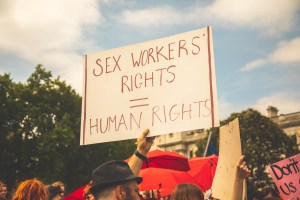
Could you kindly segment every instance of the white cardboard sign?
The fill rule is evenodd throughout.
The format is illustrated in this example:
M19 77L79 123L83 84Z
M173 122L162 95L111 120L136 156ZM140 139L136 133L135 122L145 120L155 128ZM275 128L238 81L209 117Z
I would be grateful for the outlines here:
M151 136L174 132L219 126L216 84L212 34L211 27L206 27L201 29L151 41L105 51L84 55L84 72L80 145L82 145L137 138L144 129L149 128Z

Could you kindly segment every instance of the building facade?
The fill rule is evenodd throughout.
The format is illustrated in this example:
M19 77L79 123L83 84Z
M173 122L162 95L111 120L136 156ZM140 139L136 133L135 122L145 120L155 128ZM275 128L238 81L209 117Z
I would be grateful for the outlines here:
M189 158L194 157L197 150L197 142L201 139L205 137L208 133L203 129L199 129L199 130L179 132L157 136L153 149L158 149L166 151L177 152ZM278 109L270 105L267 109L268 113L268 117L273 121L279 125L287 135L296 135L297 143L299 148L300 140L300 111L298 112L287 114L282 114L278 115Z
M296 137L297 143L299 148L300 140L300 111L298 112L286 114L282 114L278 115L278 110L276 107L270 106L267 109L268 113L268 117L274 122L278 124L284 131L287 135L295 135Z
M189 158L194 157L197 150L197 145L196 145L199 140L205 137L207 133L204 129L198 129L200 130L188 131L180 132L161 135L156 137L155 141L155 145L154 143L153 149L159 149L165 151L167 151L176 152Z

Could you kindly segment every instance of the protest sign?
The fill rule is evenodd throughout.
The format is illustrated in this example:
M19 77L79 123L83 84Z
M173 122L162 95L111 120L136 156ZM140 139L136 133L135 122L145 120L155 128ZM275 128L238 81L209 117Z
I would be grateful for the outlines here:
M220 131L219 154L219 159L212 186L212 194L215 198L223 200L224 199L230 199L232 195L234 185L236 169L239 160L242 154L241 147L240 135L239 124L238 118L228 124L220 127ZM245 197L245 191L244 194Z
M138 137L144 129L149 128L152 136L174 132L219 126L215 72L212 33L210 26L201 29L151 41L105 51L84 55L84 72L80 145L129 139Z
M267 167L267 171L269 172L273 179L279 191L282 198L282 199L287 200L300 200L300 154L297 154L297 155L290 157L275 163Z

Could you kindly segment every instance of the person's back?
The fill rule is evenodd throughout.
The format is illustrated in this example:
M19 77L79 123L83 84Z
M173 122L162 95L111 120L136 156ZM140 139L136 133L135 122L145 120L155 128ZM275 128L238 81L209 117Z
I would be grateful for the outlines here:
M40 181L34 178L35 179L31 179L23 181L18 187L12 198L12 200L48 200L48 193L44 184Z
M178 184L174 189L171 195L170 200L204 200L204 197L202 192L196 185L192 184Z

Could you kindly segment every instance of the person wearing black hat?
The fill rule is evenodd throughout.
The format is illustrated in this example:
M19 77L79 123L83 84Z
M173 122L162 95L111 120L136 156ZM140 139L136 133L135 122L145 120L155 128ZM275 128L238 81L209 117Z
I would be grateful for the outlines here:
M154 137L150 138L145 137L149 134L149 129L146 129L142 134L137 140L137 149L132 157L128 163L122 161L112 160L114 161L109 161L97 167L92 173L92 185L90 191L94 196L96 200L139 200L139 193L138 184L142 182L142 177L138 176L140 170L143 163L146 159L146 155L150 149L153 142Z

